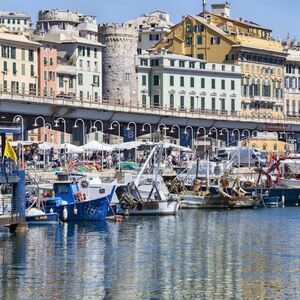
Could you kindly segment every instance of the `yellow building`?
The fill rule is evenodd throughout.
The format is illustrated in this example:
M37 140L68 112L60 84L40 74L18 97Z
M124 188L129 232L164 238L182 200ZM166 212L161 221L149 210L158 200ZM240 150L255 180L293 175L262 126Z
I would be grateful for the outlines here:
M203 13L199 16L193 16L189 15L183 18L183 20L172 28L165 38L155 45L153 52L163 48L171 52L206 60L209 62L240 64L243 73L242 84L242 106L244 114L250 114L254 116L261 113L267 117L283 118L283 97L282 93L283 85L283 69L285 61L287 55L284 51L280 41L277 41L272 38L272 31L254 23L241 19L237 20L230 18L230 4L220 4L212 5L212 11Z
M256 136L242 141L242 146L257 148L259 148L263 153L270 154L274 154L279 155L287 153L293 153L295 152L295 148L293 144L290 144L286 142L278 140L278 136L277 133L271 133L263 134L265 133L260 133Z
M4 26L0 26L0 42L1 50L0 61L1 71L0 90L14 93L31 94L36 94L38 86L38 49L41 45L38 43L30 40L22 33L10 33L8 29Z

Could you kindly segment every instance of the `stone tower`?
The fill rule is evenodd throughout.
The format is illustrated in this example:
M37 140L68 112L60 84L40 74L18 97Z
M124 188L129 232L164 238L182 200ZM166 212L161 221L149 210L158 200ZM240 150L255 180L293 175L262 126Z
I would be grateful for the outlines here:
M110 25L99 25L99 42L105 45L103 52L103 97L104 101L126 105L130 104L135 105L137 104L137 87L136 64L136 59L138 39L138 31L135 29L123 24L114 24Z

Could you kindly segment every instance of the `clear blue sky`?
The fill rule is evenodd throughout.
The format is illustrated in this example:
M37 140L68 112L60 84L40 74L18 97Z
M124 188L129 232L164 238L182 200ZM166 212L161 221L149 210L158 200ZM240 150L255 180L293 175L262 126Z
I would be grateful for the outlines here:
M98 23L105 22L122 22L135 17L145 12L149 12L155 10L162 10L171 14L172 21L176 23L181 19L181 16L188 14L198 14L201 10L202 4L202 0L0 0L0 10L23 11L29 13L36 21L37 12L41 9L55 8L77 10L84 13L97 16ZM227 0L232 4L231 15L234 17L242 17L274 30L274 38L280 37L285 38L289 31L291 38L299 38L300 34L297 22L300 9L300 0ZM208 0L208 4L224 2L219 0Z

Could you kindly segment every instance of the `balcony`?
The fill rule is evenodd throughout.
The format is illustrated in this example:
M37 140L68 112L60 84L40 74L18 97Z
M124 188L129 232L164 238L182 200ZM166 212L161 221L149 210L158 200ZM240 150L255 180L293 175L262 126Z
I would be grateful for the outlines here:
M77 72L77 69L75 65L69 64L67 63L69 62L64 63L62 62L57 65L57 73L64 74L66 74L76 76Z

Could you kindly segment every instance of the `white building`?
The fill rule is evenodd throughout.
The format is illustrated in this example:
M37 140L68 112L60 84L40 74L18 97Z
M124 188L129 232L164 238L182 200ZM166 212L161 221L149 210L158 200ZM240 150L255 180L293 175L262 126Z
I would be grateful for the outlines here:
M173 110L190 111L203 110L233 114L238 113L241 109L241 71L240 66L235 65L211 63L185 56L167 53L165 50L159 53L139 56L137 69L138 77L138 95L139 105L148 108L163 108Z
M125 23L129 26L136 29L139 33L138 49L137 50L138 54L144 53L145 51L150 49L159 41L165 37L165 36L170 30L173 25L170 21L170 17L167 13L159 11L154 11L147 15L146 14L141 16L136 19L130 20Z
M103 45L97 41L97 22L95 17L82 15L77 12L56 10L40 11L37 26L38 30L42 33L47 33L47 37L59 43L58 52L58 90L60 94L74 95L82 100L97 101L102 99L102 51Z
M28 15L24 13L20 13L4 11L0 11L0 25L4 25L12 32L23 32L31 29L32 24L31 21L31 17Z

